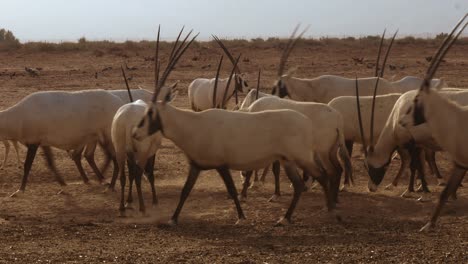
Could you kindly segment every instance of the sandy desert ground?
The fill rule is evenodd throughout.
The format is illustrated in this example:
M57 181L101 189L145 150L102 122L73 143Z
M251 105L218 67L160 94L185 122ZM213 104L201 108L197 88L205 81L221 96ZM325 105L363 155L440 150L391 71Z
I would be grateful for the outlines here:
M417 232L426 223L441 190L433 177L428 176L433 202L423 203L398 196L406 189L407 177L403 179L397 189L391 191L383 190L397 172L399 160L393 161L378 193L368 193L366 189L367 177L361 156L352 157L356 183L348 192L341 193L339 208L344 220L342 224L331 221L324 210L324 198L320 188L304 193L293 218L295 224L285 227L272 227L284 213L291 199L292 190L286 177L282 178L282 199L275 203L266 202L273 191L273 178L268 175L266 184L250 191L247 201L242 204L248 220L247 225L235 226L236 214L233 202L226 199L226 190L220 177L213 171L203 172L182 212L179 226L169 229L158 228L157 224L168 220L178 200L188 168L183 152L166 139L156 161L157 188L160 204L141 217L136 209L128 218L118 218L118 192L104 192L105 187L94 181L89 185L83 184L72 161L64 151L55 150L58 168L69 184L65 189L68 195L57 195L60 188L44 164L42 154L36 158L26 192L12 199L8 196L20 186L22 170L15 165L13 154L0 175L0 263L108 263L167 263L171 262L208 263L284 263L288 262L331 263L468 263L468 181L459 191L459 199L446 205L435 232L426 234ZM30 93L47 90L124 89L119 67L124 61L138 69L126 73L133 77L130 85L151 88L153 84L153 62L144 59L152 55L152 49L133 49L110 52L81 51L69 52L30 52L22 50L0 53L0 80L1 86L0 107L4 109L11 106ZM292 53L288 66L298 66L296 76L311 77L326 74L363 77L373 75L372 66L378 45L343 44L301 45ZM221 50L208 43L202 43L189 50L179 63L170 80L179 80L180 93L174 105L188 108L186 88L195 77L213 77ZM432 55L438 44L406 44L396 43L388 63L396 68L386 70L386 78L395 79L408 75L422 76L428 64L424 57ZM240 66L249 75L250 85L254 85L258 67L263 69L262 89L268 91L275 78L281 49L277 47L247 45L231 49L235 54L242 52L244 58ZM439 68L438 77L443 77L452 87L468 87L468 45L456 45ZM438 163L444 176L449 174L450 163L446 155L438 154ZM43 68L38 77L32 77L24 71L24 67ZM145 202L150 207L150 188L144 181ZM364 64L355 64L351 57L364 57ZM238 190L242 184L237 172L233 172ZM95 179L90 167L85 167L90 179ZM20 151L23 160L26 152L24 146ZM99 152L97 161L102 162L103 158ZM230 68L226 65L223 70L225 75Z

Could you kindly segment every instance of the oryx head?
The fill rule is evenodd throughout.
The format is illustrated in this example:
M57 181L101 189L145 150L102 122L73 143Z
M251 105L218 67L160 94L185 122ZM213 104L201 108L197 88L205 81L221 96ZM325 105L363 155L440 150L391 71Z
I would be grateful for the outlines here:
M187 44L187 40L193 31L190 31L179 45L179 40L184 28L182 28L172 48L166 68L159 79L160 66L160 62L158 58L159 50L160 26L158 30L155 55L155 90L151 102L148 106L142 119L133 130L132 134L133 138L140 141L160 131L164 133L164 128L160 114L169 102L173 100L176 94L175 90L177 83L176 83L169 87L164 86L167 79L177 62L187 49L193 42L198 35L195 35Z
M234 77L235 87L235 92L247 93L249 91L249 87L247 82L246 80L246 76L243 72L242 74L238 64L239 63L237 63L240 57L240 54L237 60L234 59L230 52L224 44L217 36L213 35L212 35L214 39L217 43L223 50L226 55L229 59L234 67L235 71Z
M273 85L271 94L283 98L290 95L289 94L286 80L291 76L291 72L284 74L285 66L288 58L290 54L296 45L298 41L308 29L307 26L296 38L295 35L300 25L297 25L292 33L284 50L280 59L279 67L278 68L277 79Z
M246 76L244 73L238 74L237 72L234 76L235 82L235 89L239 92L243 93L247 93L251 90L250 89L246 80L245 81Z
M372 108L370 124L370 143L368 149L365 141L364 131L362 123L361 110L360 112L359 91L358 80L356 76L355 83L355 90L356 96L358 117L360 129L361 139L364 148L364 152L366 159L365 165L369 175L370 179L368 182L368 187L369 191L376 191L377 187L382 181L389 164L391 160L391 155L388 159L383 165L375 166L373 161L379 153L375 153L374 148L374 117L375 103L379 82L381 77L383 77L385 66L387 59L395 38L398 31L396 31L387 49L386 53L381 70L379 75L379 65L381 50L383 43L385 35L385 31L384 31L381 39L376 62L376 66L375 75L377 78L375 83L374 90Z

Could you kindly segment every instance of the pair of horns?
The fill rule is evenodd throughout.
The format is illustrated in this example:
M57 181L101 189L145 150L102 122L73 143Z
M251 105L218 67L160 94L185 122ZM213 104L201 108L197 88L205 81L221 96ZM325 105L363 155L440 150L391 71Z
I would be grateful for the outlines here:
M468 21L465 21L468 16L467 12L458 22L454 27L451 32L444 40L442 44L434 55L430 65L427 70L423 81L420 88L420 91L428 91L430 87L430 82L435 74L441 62L456 40L468 25ZM454 37L454 35L458 28L459 30ZM465 22L463 26L460 28L464 21Z
M373 136L374 132L374 122L375 104L377 92L378 85L381 77L383 77L386 63L395 38L398 32L398 30L395 32L387 49L381 69L380 74L378 73L381 53L386 31L386 28L382 35L377 55L375 73L375 77L377 77L374 88L372 105L370 125L370 151L373 151L374 144L374 140ZM358 114L358 119L360 128L361 140L363 144L364 148L364 153L367 158L367 148L364 135L364 131L362 122L362 118L360 106L359 93L359 89L358 80L356 76L355 81L355 89L357 106Z
M281 57L279 66L277 76L280 77L283 75L286 63L289 56L296 45L298 41L305 33L308 30L309 26L307 26L296 38L295 36L300 26L300 24L298 24L293 31L283 52Z
M216 35L212 35L212 36L217 43L223 50L226 55L229 59L234 67L235 71L235 73L240 74L241 72L239 67L236 62L236 61L232 55L224 44Z
M185 27L183 27L179 33L177 38L173 45L169 58L167 65L161 77L159 76L160 70L159 50L160 34L160 25L158 28L155 55L154 61L155 61L155 88L153 95L152 102L155 102L161 90L170 74L178 61L193 42L199 34L199 33L192 37L188 43L187 41L191 34L192 34L193 30L190 30L180 44L179 43L180 38L183 32Z
M224 109L225 106L227 102L226 96L227 98L227 92L235 72L237 68L237 66L241 56L241 53L233 63L233 67L229 76L226 86L224 90L223 97L221 103L220 108ZM214 88L212 102L213 108L217 108L216 102L217 94L217 89L219 77L219 73L222 65L223 60L223 56L221 56L218 66L216 74ZM236 88L234 92L236 95L236 105L237 103L237 95Z

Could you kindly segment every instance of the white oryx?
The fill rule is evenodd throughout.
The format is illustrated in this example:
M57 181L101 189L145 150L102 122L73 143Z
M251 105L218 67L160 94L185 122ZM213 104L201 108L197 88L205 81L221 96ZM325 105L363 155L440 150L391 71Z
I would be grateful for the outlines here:
M177 223L179 215L186 200L198 177L201 170L216 169L223 179L229 193L234 200L237 210L239 220L245 219L229 169L246 171L263 168L277 160L281 160L288 176L294 185L294 195L290 206L284 217L277 224L283 224L290 222L292 214L304 188L304 183L297 174L296 166L306 171L321 183L326 195L327 205L330 212L334 212L336 186L330 186L328 182L336 182L336 179L329 179L325 172L332 172L336 167L323 160L315 151L317 142L322 139L312 137L315 128L310 123L308 118L302 114L291 110L276 110L253 113L247 113L236 111L227 111L219 109L211 109L200 112L195 112L179 109L170 104L174 97L171 89L163 86L166 79L163 75L156 88L155 94L161 93L163 100L159 101L154 100L147 108L145 115L133 132L135 140L141 141L158 132L175 143L186 155L190 164L190 170L180 198L179 203L169 224L173 225ZM339 142L338 131L335 131L335 149L330 153L336 153ZM166 71L170 71L174 64L170 62Z
M326 104L294 101L273 96L266 96L257 100L249 107L243 111L252 112L260 112L268 110L275 110L286 109L293 110L305 115L312 126L316 128L310 136L317 140L314 146L315 155L320 159L321 163L333 164L334 169L330 171L325 170L330 180L337 180L339 183L331 182L329 186L335 186L339 187L342 170L338 157L342 160L345 166L345 185L349 184L350 179L352 179L352 168L350 158L346 149L344 134L344 124L341 114ZM274 201L280 196L279 183L279 161L273 162L273 170L275 178L275 193L269 201ZM246 177L241 195L245 198L248 186L250 185L250 179L252 171L244 173ZM338 194L338 190L334 190L336 197ZM338 148L336 148L337 140L338 133ZM286 127L277 129L290 129ZM304 180L307 181L306 175ZM338 175L330 175L334 173Z
M331 100L340 96L356 96L355 89L355 80L351 78L347 78L333 75L324 75L311 79L307 79L292 77L290 72L285 74L284 71L287 60L291 51L294 46L285 50L281 58L276 80L272 89L272 94L276 95L282 98L288 96L291 100L324 103L329 103ZM392 82L382 78L385 67L386 57L380 78L378 77L358 78L360 91L359 92L361 96L369 96L373 95L375 86L377 82L377 78L379 78L379 87L377 95L396 93L403 93L407 91L416 89L423 82L420 78L409 76L398 81ZM440 87L445 85L444 81L435 79L431 82L434 87ZM379 53L377 59L376 67L378 67L380 55L380 51L384 37L382 34L381 44L379 48ZM387 57L397 33L397 31L393 37L387 52ZM297 27L291 37L294 37Z
M466 20L468 13L466 13L447 37L435 55L426 73L425 79L414 100L413 109L413 126L427 126L430 131L430 135L441 148L449 153L454 163L454 170L446 186L442 192L437 206L430 220L420 231L426 231L432 229L435 225L441 210L448 197L456 191L461 183L468 167L468 146L466 138L466 132L468 129L468 107L459 105L446 98L434 89L430 89L429 85L429 81L434 75L441 61L452 45L468 24ZM417 141L420 139L417 136L413 138ZM454 32L459 29L458 33L454 36ZM423 136L423 141L427 138Z
M215 82L215 78L208 79L204 78L197 78L188 86L188 95L191 109L195 111L202 111L208 109L213 108L212 98L213 98ZM233 77L234 81L228 85L228 78L220 78L217 83L218 89L216 99L216 104L215 108L218 108L222 105L226 105L228 100L235 94L236 100L236 105L238 104L237 99L237 92L245 93L248 92L248 85L244 73L243 75L237 65L235 68L235 73ZM215 40L220 46L222 48L234 66L240 58L240 54L236 61L218 37L213 36ZM223 93L228 96L223 97Z
M123 68L122 72L127 88L127 93L122 93L121 96L127 96L132 102L124 105L119 108L113 119L111 132L112 136L112 140L115 150L116 160L118 165L120 178L125 178L125 161L128 165L129 175L129 192L127 200L128 204L132 203L132 188L133 180L135 180L138 194L140 212L145 213L145 209L141 187L141 177L144 170L147 175L151 186L153 205L158 204L154 182L154 164L156 152L160 148L162 139L161 133L156 133L140 142L132 138L132 129L137 126L143 116L148 105L147 103L155 100L152 93L146 91L144 94L152 96L146 98L146 102L140 99L133 102L135 95L134 90L130 90ZM124 194L122 191L120 210L120 215L125 216ZM159 26L156 43L158 52L159 48L160 30ZM155 72L155 80L158 81L159 77L159 72ZM175 52L169 59L171 60L179 54ZM157 53L154 58L159 58ZM157 59L155 59L155 64L157 63ZM183 41L181 45L185 45Z
M399 171L393 182L385 188L390 188L396 186L400 177L405 170L409 167L413 157L411 153L415 147L411 144L411 137L409 131L401 125L401 120L411 109L417 90L404 93L396 102L386 122L383 127L376 143L372 150L368 152L366 161L370 178L369 187L369 191L376 191L377 187L381 182L385 174L386 169L390 162L395 150L400 154L402 164ZM443 89L440 94L463 105L468 105L468 91L463 91L447 90ZM429 163L431 171L438 177L440 184L443 181L435 164L432 151L426 149L426 159ZM403 195L410 197L410 193L414 192L413 182L414 178L414 168L412 168L412 174L408 188ZM428 192L424 178L422 176L423 188L426 194ZM429 198L424 195L420 201L424 201ZM376 97L376 106L379 105L379 97ZM376 116L378 116L378 108L376 107ZM374 124L374 130L379 127ZM364 125L364 130L370 129Z
M0 122L2 129L0 133L0 140L8 140L17 141L27 146L27 153L24 165L24 172L21 186L18 191L24 191L32 164L39 145L44 150L48 166L53 170L56 180L62 185L66 184L55 169L49 147L54 147L68 151L74 150L80 152L88 143L100 140L109 152L113 152L110 134L110 129L113 115L121 104L121 99L103 90L88 90L90 91L68 92L57 91L39 92L28 95L15 105L0 112ZM74 159L80 169L81 163Z

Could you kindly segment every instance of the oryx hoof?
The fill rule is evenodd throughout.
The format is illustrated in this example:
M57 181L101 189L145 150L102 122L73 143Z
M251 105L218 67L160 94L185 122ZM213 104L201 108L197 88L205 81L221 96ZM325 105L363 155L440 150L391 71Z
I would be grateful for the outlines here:
M419 231L422 232L430 232L434 231L435 227L435 224L431 223L433 222L428 222L427 224L422 227Z
M419 185L416 190L416 192L424 192L424 190L422 186L423 185Z
M62 189L62 191L61 189L58 193L57 191L57 195L64 195L69 196L70 194L70 193Z
M127 202L125 205L125 209L128 210L134 210L133 205L133 203L131 202Z
M20 193L24 192L20 190L18 190L14 192L8 197L15 198L13 197L18 197Z
M119 218L126 218L127 217L125 209L119 209Z
M291 225L291 221L283 217L282 218L278 220L274 226L277 227L279 227Z
M272 197L268 199L268 202L275 202L279 201L281 196L277 194L273 194L275 195L272 195Z
M246 202L247 198L247 196L240 194L239 193L238 198L239 202Z
M240 218L236 221L235 225L238 226L242 226L246 224L247 223L247 219L244 217L245 218Z
M438 184L436 185L441 186L446 186L447 183L446 183L445 179L442 179L438 178L437 180Z
M396 185L392 184L387 184L389 185L385 186L385 190L392 190L396 188Z
M177 220L172 219L170 220L166 223L159 224L158 227L169 228L177 226L178 222L177 224Z
M405 190L401 195L402 198L413 198L413 192L409 191L410 190Z
M114 187L110 186L108 186L108 187L104 189L103 193L107 193L114 192L116 191Z
M421 197L416 200L419 202L430 202L432 200L429 194L425 193L421 196Z
M349 187L349 185L345 185L347 184L343 185L342 185L340 189L340 192L347 192Z

